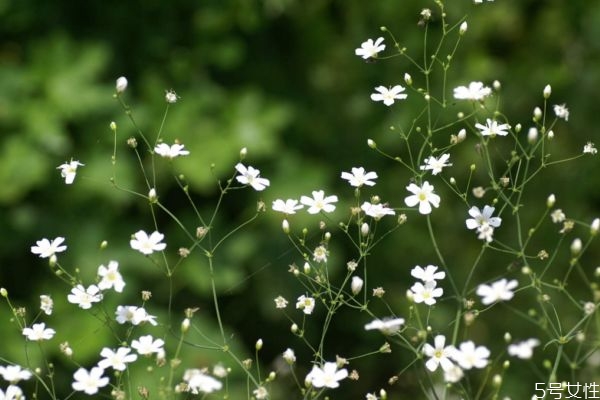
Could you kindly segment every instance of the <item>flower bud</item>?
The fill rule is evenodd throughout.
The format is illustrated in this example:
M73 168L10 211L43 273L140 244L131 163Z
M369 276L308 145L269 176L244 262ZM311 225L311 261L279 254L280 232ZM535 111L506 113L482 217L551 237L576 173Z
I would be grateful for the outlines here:
M364 281L359 277L358 276L354 276L352 279L351 284L351 290L354 295L357 295L361 290L363 286Z
M149 198L150 203L156 203L158 198L157 196L157 192L156 192L155 188L151 188L148 195L148 200Z
M0 295L3 297L7 298L8 294L7 290L3 287L1 288L0 289Z
M523 126L519 123L518 122L515 126L515 132L518 133L521 131L522 127Z
M554 132L551 130L550 129L547 133L547 137L550 141L551 140L554 138Z
M298 325L295 323L293 323L290 328L292 333L297 333L299 328L298 329Z
M533 113L533 117L534 121L538 121L540 120L542 116L542 112L540 108L539 107L535 107Z
M457 138L459 143L465 140L466 136L466 129L462 128L458 133Z
M494 80L492 84L493 88L497 91L499 91L501 89L501 85L500 81L496 80Z
M547 200L546 204L548 208L552 208L554 206L556 199L556 198L554 194L550 194L547 199Z
M510 343L512 339L512 337L510 333L511 332L506 332L504 335L504 339L506 343Z
M117 124L113 121L112 121L109 126L112 131L116 131L117 127Z
M127 80L123 75L116 80L116 92L120 94L121 93L125 91L128 85L128 81Z
M296 357L294 351L290 348L289 348L283 353L283 357L286 362L290 365L291 365L296 362Z
M404 74L404 79L405 83L409 86L411 86L413 82L412 79L411 75L407 73Z
M100 249L103 250L107 248L108 244L109 243L105 240L103 240L100 245Z
M284 219L282 222L282 229L285 234L289 234L290 230L289 221L288 223L287 219Z
M537 141L538 135L538 129L534 127L531 127L528 132L527 138L529 143L533 144L534 143Z
M258 352L259 351L262 349L263 345L263 340L261 339L259 339L256 341L255 348Z
M579 254L582 248L582 243L580 239L579 238L575 238L577 239L574 239L570 247L571 252L573 256L575 256Z
M190 325L190 320L187 318L186 318L182 321L181 326L181 331L182 333L186 333L189 329Z
M240 159L240 160L244 160L247 155L247 148L245 147L243 147L240 151L239 155Z
M370 148L375 149L377 148L377 146L375 142L371 139L368 139L367 143Z
M303 268L305 274L309 274L311 270L311 267L309 263L307 262L305 262Z
M464 35L466 32L468 28L468 25L466 21L465 21L460 25L459 29L459 33L460 35Z
M591 235L595 236L600 228L600 220L599 218L595 218L592 222L591 224L590 231Z
M549 84L545 86L543 90L543 95L545 99L548 99L550 97L551 93L551 87Z
M361 226L360 230L363 237L366 237L369 233L369 225L367 223L363 223Z

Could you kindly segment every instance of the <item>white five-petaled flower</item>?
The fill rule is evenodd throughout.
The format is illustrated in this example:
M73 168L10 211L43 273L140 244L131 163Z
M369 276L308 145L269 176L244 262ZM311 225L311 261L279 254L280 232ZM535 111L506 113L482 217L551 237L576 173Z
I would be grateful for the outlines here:
M241 163L237 163L235 168L239 173L241 175L236 176L236 180L242 184L246 185L250 185L253 189L257 191L261 191L270 185L270 181L268 179L260 177L260 170L256 169L251 166L246 167Z
M103 377L104 369L98 367L94 367L89 371L83 368L79 368L73 375L74 381L72 384L72 388L76 391L82 391L85 393L90 395L98 393L99 388L106 386L109 382L109 377Z
M443 154L438 158L431 156L424 160L425 165L420 166L420 170L431 170L432 175L436 175L441 172L444 167L453 166L448 162L450 155L448 154Z
M417 265L411 271L411 275L416 278L424 282L429 282L444 279L445 277L445 272L441 271L437 272L438 266L431 265L427 265L425 269Z
M218 380L198 369L188 369L184 372L183 379L187 384L186 390L193 394L206 393L211 393L218 390L222 389L222 383Z
M48 340L52 338L56 332L55 330L50 328L46 328L45 323L35 323L31 327L27 327L23 329L22 334L28 338L26 339L33 341L37 341Z
M475 124L475 127L480 130L480 134L483 136L489 136L493 137L497 135L504 136L508 135L508 130L511 127L507 124L498 124L497 121L486 118L486 126L479 123Z
M384 215L395 215L395 211L392 209L387 207L380 203L374 204L368 202L364 202L361 206L362 211L367 215L377 220L381 219Z
M385 44L383 44L384 38L379 36L374 42L371 38L362 43L360 48L355 49L355 54L363 58L363 59L376 58L379 52L385 50Z
M351 173L347 172L341 172L341 178L348 181L351 186L360 188L364 185L370 186L374 186L376 184L373 180L378 178L377 172L369 172L365 173L365 169L362 167L354 167L351 169Z
M540 344L539 340L535 338L530 338L530 339L512 344L508 345L508 353L509 355L523 359L529 359L532 357L534 348Z
M115 313L116 315L116 320L119 324L123 324L127 322L131 323L133 325L138 325L144 322L148 322L155 327L157 324L156 320L156 316L148 314L146 310L142 307L132 306L124 306L118 305Z
M118 371L125 371L127 367L126 363L130 363L138 359L136 354L129 354L131 351L131 349L127 347L120 347L115 351L109 348L104 347L100 354L104 358L98 362L98 366L103 369L110 367Z
M476 229L479 234L479 238L491 243L492 239L493 229L499 227L502 220L498 217L492 217L495 208L487 205L486 204L482 210L475 206L471 207L468 212L472 218L468 218L465 222L468 229Z
M338 202L338 197L335 195L325 196L323 189L318 191L312 191L313 198L306 196L301 196L300 202L308 207L307 211L311 214L316 214L322 211L329 213L334 211L336 207L332 203Z
M296 307L297 309L301 309L305 314L310 315L313 311L315 306L315 302L314 298L305 296L306 295L301 295L297 300Z
M41 240L36 241L36 245L31 247L31 252L34 254L39 254L39 257L44 258L52 257L57 253L65 251L67 247L66 245L61 245L65 239L64 237L56 237L51 243L48 239L44 238Z
M400 85L395 85L394 87L388 88L384 86L379 86L375 88L376 93L371 94L371 99L374 101L382 101L386 106L390 106L394 104L395 100L401 100L407 98L407 94L403 93L405 88Z
M491 304L497 301L507 301L513 298L514 294L512 290L516 288L518 284L517 280L513 280L509 281L504 278L494 282L490 285L484 284L479 285L476 291L476 294L482 297L481 304L487 305Z
M424 303L427 305L432 305L436 303L436 298L443 295L443 289L436 287L436 281L429 281L424 283L418 282L414 283L410 290L412 298L415 303Z
M72 184L76 176L77 168L85 165L75 160L70 160L72 161L64 163L56 168L61 170L61 175L65 180L65 184Z
M568 121L569 115L569 111L565 104L561 104L563 105L554 105L553 109L557 118L560 118L566 120L564 121Z
M53 310L53 299L48 295L40 295L40 309L47 315L51 315Z
M339 381L346 378L348 375L347 369L338 369L336 362L326 362L322 368L320 368L315 365L306 377L306 381L310 383L313 387L318 388L326 387L329 388L335 388L339 387Z
M414 183L412 183L405 189L414 194L405 198L405 203L408 207L412 207L419 204L419 212L422 214L429 214L432 210L431 205L438 209L441 198L433 192L434 187L425 181L421 187L418 186Z
M86 290L83 285L79 284L72 288L71 293L67 296L69 302L73 304L77 304L80 308L85 309L89 309L92 307L92 303L98 302L102 300L102 295L98 286L94 285L90 285Z
M172 159L179 156L184 156L189 155L189 151L184 149L184 144L175 143L170 146L165 143L158 143L154 149L154 152L159 155L166 158Z
M454 346L451 345L445 346L446 337L442 335L437 335L434 339L435 347L428 343L425 343L423 347L423 351L429 358L424 365L432 372L436 370L440 365L444 371L450 370L454 365L450 359L454 354L456 350Z
M130 244L131 248L140 252L145 255L149 255L156 251L161 251L166 248L166 244L160 242L164 239L164 235L156 231L152 232L150 236L143 230L140 230L134 234L134 238L130 240Z
M23 368L19 365L10 365L6 366L0 366L0 374L3 378L5 380L11 384L16 384L22 380L27 380L32 377L32 373L28 370Z
M295 214L297 210L302 209L305 205L298 204L298 200L294 199L290 199L284 200L280 199L276 199L272 204L272 209L279 212L283 213L287 215Z
M150 335L145 335L136 340L132 340L131 347L137 351L139 355L149 355L153 353L161 354L163 352L164 340L160 339L155 339Z
M470 82L469 87L463 86L459 86L454 89L454 98L461 100L467 100L480 101L489 96L492 92L491 88L487 87L481 82Z
M399 331L400 327L404 324L405 320L402 318L386 318L382 320L380 319L376 319L369 323L364 326L365 330L378 330L385 335L391 335Z
M117 292L122 293L125 283L121 275L118 270L119 265L117 261L110 261L107 267L101 264L98 269L98 276L101 277L101 281L98 283L98 287L102 290L113 288Z
M583 154L590 154L594 155L598 152L593 142L587 142L584 146L583 150Z
M452 357L459 365L462 369L483 368L488 364L488 359L490 352L485 346L475 346L474 342L468 341L460 344L458 349L454 350Z

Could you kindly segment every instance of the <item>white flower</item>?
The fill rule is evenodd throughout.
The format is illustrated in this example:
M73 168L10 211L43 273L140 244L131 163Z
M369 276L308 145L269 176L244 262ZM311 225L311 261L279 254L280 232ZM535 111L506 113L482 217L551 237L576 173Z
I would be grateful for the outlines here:
M385 50L385 44L383 44L384 38L382 37L378 37L375 42L371 38L361 44L360 48L355 49L355 54L363 58L363 59L376 58L379 52Z
M492 92L491 88L487 87L481 82L470 82L469 87L463 86L459 86L454 89L454 98L461 100L467 100L480 101L489 96Z
M405 203L408 207L412 207L419 204L419 212L422 214L429 214L432 210L431 206L438 208L440 201L440 197L433 193L434 187L425 181L421 187L418 186L414 183L412 183L405 189L414 194L405 198Z
M241 163L237 163L235 168L241 175L236 176L236 180L242 184L246 185L250 185L254 190L259 191L263 190L270 185L270 181L268 179L260 177L260 170L256 169L251 166L246 167Z
M361 208L365 213L366 215L370 216L376 220L380 219L386 215L395 215L395 211L392 209L387 207L380 203L374 204L368 202L364 202L361 206Z
M332 195L326 197L323 190L318 191L312 191L312 198L305 196L301 196L300 202L308 207L307 211L311 214L316 214L322 211L329 213L335 211L335 205L331 204L338 201L338 196Z
M29 370L25 369L18 365L10 365L6 366L0 366L0 374L3 378L5 380L11 384L16 384L22 380L27 380L31 378L33 374Z
M48 239L44 238L41 240L36 241L36 245L31 247L31 252L34 254L39 254L39 257L44 258L52 257L57 253L65 251L67 247L66 245L61 246L65 239L64 237L56 237L51 243Z
M433 372L440 366L441 366L444 371L449 371L454 365L450 359L456 350L454 346L451 345L445 346L446 337L442 335L437 335L434 339L435 347L428 343L423 346L423 351L426 356L430 357L425 364L426 368Z
M402 318L388 318L382 320L376 319L369 323L364 326L364 330L378 330L385 335L391 335L399 331L400 327L404 324L405 320Z
M296 357L294 352L291 348L287 348L284 352L282 356L285 361L290 365L296 362Z
M119 265L117 261L110 261L107 267L100 265L98 269L98 276L102 278L100 282L98 283L98 287L102 290L113 288L117 292L121 293L125 285L122 277L118 270Z
M184 156L189 155L189 151L184 150L184 144L175 143L170 146L165 143L160 143L154 148L154 152L159 155L166 158L172 159L179 156Z
M52 338L56 332L53 328L46 328L46 324L42 322L38 323L40 324L35 324L31 325L31 328L23 328L23 336L27 337L27 339L34 341L48 340Z
M587 142L583 149L583 154L590 154L594 155L598 152L596 148L594 143L590 142Z
M448 154L444 154L439 157L439 159L433 156L428 157L424 161L425 165L420 166L420 170L432 170L432 175L436 175L441 172L444 167L452 166L453 164L447 163L449 159L450 155Z
M298 205L298 200L292 199L287 199L285 202L281 199L276 199L272 204L272 209L279 212L283 213L287 215L295 214L297 210L301 209L304 207L302 204Z
M131 347L137 350L138 354L143 355L149 355L153 353L161 354L164 350L163 351L164 341L161 339L155 339L150 335L141 336L138 340L132 340Z
M530 339L512 344L508 346L508 353L509 355L523 359L529 359L532 357L534 348L540 344L539 340L535 338L530 338Z
M506 281L508 280L504 278L494 282L490 285L484 284L479 285L476 291L476 294L482 297L482 304L487 305L491 304L497 301L507 301L513 298L514 294L512 291L514 289L518 286L517 280Z
M481 210L475 206L471 207L468 212L471 217L465 221L467 229L476 229L479 234L479 239L484 239L488 242L492 241L493 228L496 228L500 226L502 220L498 217L492 217L495 208L487 205Z
M127 367L126 363L130 363L138 359L136 354L129 354L131 351L131 349L127 347L120 347L115 351L109 348L104 347L100 354L104 358L98 362L98 366L103 369L110 367L118 371L125 371Z
M216 379L210 376L203 372L199 369L188 369L184 372L183 379L187 384L187 390L193 394L199 394L200 392L207 393L211 393L218 390L222 389L222 383Z
M4 392L1 388L0 391L0 399L3 400L25 400L25 396L22 391L18 386L13 385L9 385Z
M288 302L284 297L280 296L274 299L274 301L277 309L282 309L287 307Z
M322 368L320 368L315 365L307 376L305 380L310 383L313 387L318 388L324 387L331 388L335 388L339 387L339 381L347 377L348 373L346 369L342 369L338 370L337 364L334 362L326 362Z
M313 253L313 260L319 263L326 262L327 262L328 251L323 245L316 247Z
M172 104L176 103L179 98L175 91L171 90L169 90L165 92L165 101L170 104Z
M48 295L40 295L40 309L47 315L51 315L53 310L53 302L52 298Z
M423 302L428 305L432 305L436 303L436 298L442 296L443 292L443 288L436 288L436 281L429 281L424 284L420 282L415 282L410 289L413 299L414 303L421 303Z
M483 136L491 136L493 137L497 135L504 136L509 135L507 130L511 127L507 124L498 124L497 121L486 118L486 126L479 123L475 124L475 127L480 130L480 134Z
M128 83L127 79L123 76L120 76L116 81L116 85L115 85L117 93L121 93L125 91L127 87Z
M71 293L67 297L69 302L73 304L77 304L80 308L85 309L89 309L92 307L92 303L98 302L102 300L102 295L98 286L94 285L90 285L86 290L83 285L79 284L71 289Z
M89 371L83 368L79 368L73 375L75 381L72 384L72 388L76 391L82 391L89 395L96 394L99 388L106 386L109 382L109 377L103 377L104 370L98 367L94 367Z
M550 215L551 219L553 223L560 223L566 220L566 216L562 210L563 209L555 209Z
M166 244L160 242L164 239L164 235L156 231L152 232L150 236L143 230L140 230L134 234L134 238L130 240L130 244L131 248L140 252L143 254L148 255L152 254L155 251L161 251L166 248Z
M394 104L395 100L400 100L408 98L406 93L401 93L406 89L400 85L396 85L390 88L386 88L385 86L379 86L375 88L376 93L371 94L370 98L374 101L382 101L386 106L390 106Z
M133 325L138 325L144 322L148 322L152 325L156 327L157 323L155 319L156 317L147 313L147 312L143 307L129 306L124 306L118 305L115 313L116 315L116 320L119 324L123 324L127 322L131 323Z
M378 178L377 172L369 172L365 173L365 169L363 167L351 168L351 173L347 172L341 172L341 178L348 181L351 186L356 187L361 187L364 185L370 186L374 186L376 184L373 180Z
M565 104L561 104L563 105L554 105L553 109L557 118L560 118L566 120L564 121L568 121L569 115L569 111Z
M445 271L436 272L439 266L429 265L424 269L417 265L411 271L411 275L416 278L424 282L424 283L444 279L445 277Z
M77 167L85 165L77 161L72 160L61 165L56 168L61 170L61 175L65 180L65 184L72 184L76 176Z
M487 359L491 353L486 347L482 346L475 347L475 345L471 340L460 344L459 348L453 352L452 358L458 363L460 367L464 369L479 368L484 368L488 363Z
M315 302L314 298L310 297L306 297L305 295L301 295L297 300L296 307L297 309L301 309L305 314L310 315L313 311L315 306Z
M263 386L259 386L257 389L253 390L253 393L256 399L259 400L267 399L268 397L268 393L267 389Z

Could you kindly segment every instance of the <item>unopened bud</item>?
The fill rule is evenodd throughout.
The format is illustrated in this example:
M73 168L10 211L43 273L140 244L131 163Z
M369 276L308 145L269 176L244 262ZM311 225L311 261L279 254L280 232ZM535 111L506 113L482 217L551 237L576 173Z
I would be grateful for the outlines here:
M494 80L492 84L492 85L494 89L494 90L499 91L501 89L501 85L500 81L496 80Z
M538 135L538 129L534 127L531 127L528 132L527 138L529 143L533 144L534 143L537 141Z
M554 206L556 199L556 198L554 194L550 194L547 199L547 200L546 204L548 208L552 208Z
M256 341L255 348L258 352L259 351L262 349L263 345L263 340L261 339L259 339Z
M290 228L289 223L287 219L284 219L282 222L282 229L285 234L289 234L290 230Z
M465 21L460 25L459 29L459 33L460 35L464 35L466 32L468 28L468 25L466 21Z
M1 288L0 289L0 295L3 297L7 298L8 294L7 290L3 287Z
M592 222L591 224L590 231L591 235L595 236L600 228L600 220L599 218L595 218Z
M186 318L182 321L181 325L181 329L182 333L186 333L189 329L190 325L190 320L187 318Z
M411 86L413 82L412 79L411 75L407 73L404 74L404 79L405 83L409 86Z
M542 116L542 112L540 108L539 107L535 107L533 113L533 117L534 121L538 121L540 120Z
M574 239L570 247L571 252L573 256L575 256L579 254L582 248L582 243L580 239L579 238L575 238L577 239Z
M128 85L128 81L127 80L123 75L116 80L116 91L117 93L121 93L125 91Z
M247 155L247 148L245 147L241 149L239 154L240 160L244 160Z
M373 149L376 149L377 147L376 143L371 139L368 139L367 142L368 146Z
M554 132L551 130L550 129L547 133L547 137L550 141L551 140L554 138Z
M116 131L117 127L117 124L113 121L112 121L109 126L112 131Z
M545 86L543 90L543 95L545 99L548 99L550 97L551 93L552 90L550 85L549 84Z
M358 276L354 276L352 279L351 284L351 290L354 295L357 295L361 290L363 286L364 281L359 277Z
M149 192L148 197L150 203L156 203L158 199L156 190L155 188L151 188Z
M311 270L311 267L309 263L307 262L305 262L303 268L305 274L309 274Z
M465 140L466 136L466 129L462 128L458 133L457 138L457 142L459 142L459 143Z
M360 230L363 237L366 237L369 233L369 225L367 223L363 223L361 226Z

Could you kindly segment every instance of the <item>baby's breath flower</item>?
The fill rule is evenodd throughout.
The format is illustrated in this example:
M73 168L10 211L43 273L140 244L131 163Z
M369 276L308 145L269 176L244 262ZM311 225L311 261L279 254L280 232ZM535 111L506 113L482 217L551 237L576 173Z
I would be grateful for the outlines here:
M554 105L553 109L555 114L557 118L563 119L568 122L569 115L569 111L565 104L561 104L563 105Z
M176 103L179 98L179 97L174 90L169 90L165 92L165 99L167 103L171 104Z
M366 60L372 58L376 58L379 52L385 50L384 37L379 37L374 42L371 38L362 43L360 48L355 49L355 54L361 57Z
M371 94L371 99L374 101L382 101L386 106L390 106L394 104L395 100L402 100L407 98L407 94L403 93L406 89L400 85L396 85L387 89L385 86L379 86L375 88L376 93Z
M594 143L590 142L587 142L583 149L583 154L590 154L594 155L597 154L597 150Z
M565 221L566 217L562 210L563 209L555 209L550 215L551 219L553 223L560 223L564 221Z
M305 296L306 295L302 295L297 299L296 308L302 310L305 314L310 315L313 311L315 306L315 302L314 298Z

